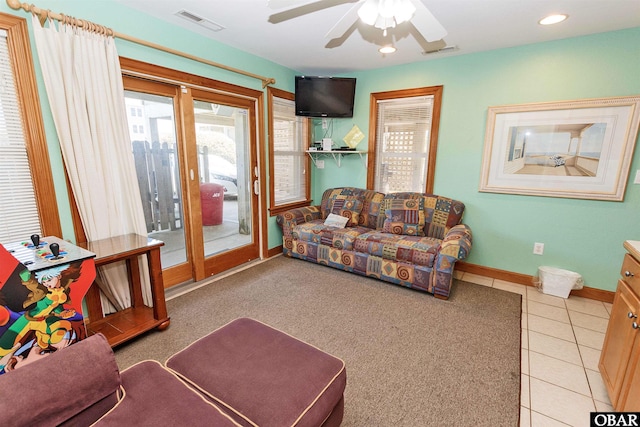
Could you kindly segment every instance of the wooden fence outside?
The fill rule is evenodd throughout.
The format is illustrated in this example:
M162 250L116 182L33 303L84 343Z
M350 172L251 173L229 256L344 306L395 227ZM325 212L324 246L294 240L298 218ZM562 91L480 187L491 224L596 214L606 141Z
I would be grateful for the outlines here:
M177 157L175 144L161 143L157 141L150 143L146 141L134 141L132 143L137 179L140 191L147 232L179 229L183 227L183 222L181 216L183 212L180 181L179 162ZM209 165L207 160L208 152L208 146L198 146L198 166L201 182L209 182Z

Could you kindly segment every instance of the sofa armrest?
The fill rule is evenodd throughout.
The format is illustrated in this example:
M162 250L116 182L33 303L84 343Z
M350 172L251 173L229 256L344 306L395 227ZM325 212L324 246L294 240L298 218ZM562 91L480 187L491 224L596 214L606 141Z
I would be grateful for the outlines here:
M282 230L284 238L285 237L291 238L293 229L297 225L314 220L323 218L322 217L320 206L308 206L310 207L305 207L288 210L277 215L276 222Z
M454 262L465 259L469 254L472 244L472 235L471 230L466 224L458 224L450 229L449 231L445 236L439 248L439 256L445 256L452 257Z
M25 366L0 376L0 400L3 404L0 413L0 425L6 426L49 425L89 425L110 409L117 401L117 393L120 388L121 380L116 360L109 344L103 335L96 334L65 348L49 354Z

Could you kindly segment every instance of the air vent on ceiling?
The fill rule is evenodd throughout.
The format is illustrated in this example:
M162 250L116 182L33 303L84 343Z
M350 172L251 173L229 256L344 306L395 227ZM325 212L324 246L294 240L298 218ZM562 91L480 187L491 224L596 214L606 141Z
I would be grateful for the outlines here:
M458 50L458 47L455 45L449 45L451 46L446 46L442 48L436 50L430 51L424 51L423 50L422 55L427 55L439 53L449 52Z
M212 21L185 10L181 10L175 13L175 15L185 19L202 26L212 31L217 32L225 29L225 27Z

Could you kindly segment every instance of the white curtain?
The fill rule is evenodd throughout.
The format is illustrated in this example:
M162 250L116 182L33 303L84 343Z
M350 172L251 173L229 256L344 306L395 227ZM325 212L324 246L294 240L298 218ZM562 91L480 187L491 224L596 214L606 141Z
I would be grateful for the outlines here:
M66 168L84 228L89 241L93 241L133 233L147 236L128 129L121 70L113 37L49 19L48 25L42 26L34 14L32 20L37 49L46 89ZM117 310L131 306L125 263L114 263L100 269L99 273L103 287L103 307L105 295ZM146 263L141 262L145 303L151 305L150 290Z

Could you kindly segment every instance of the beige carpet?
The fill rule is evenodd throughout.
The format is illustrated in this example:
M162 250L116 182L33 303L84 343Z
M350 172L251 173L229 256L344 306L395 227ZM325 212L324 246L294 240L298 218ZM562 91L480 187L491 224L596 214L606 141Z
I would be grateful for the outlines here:
M201 336L238 317L254 318L314 345L344 360L347 368L344 426L517 426L519 421L521 308L520 295L459 281L455 282L449 301L439 300L428 294L295 259L277 257L167 302L172 325L163 332L151 332L115 351L121 369L147 358L164 362L172 354Z

